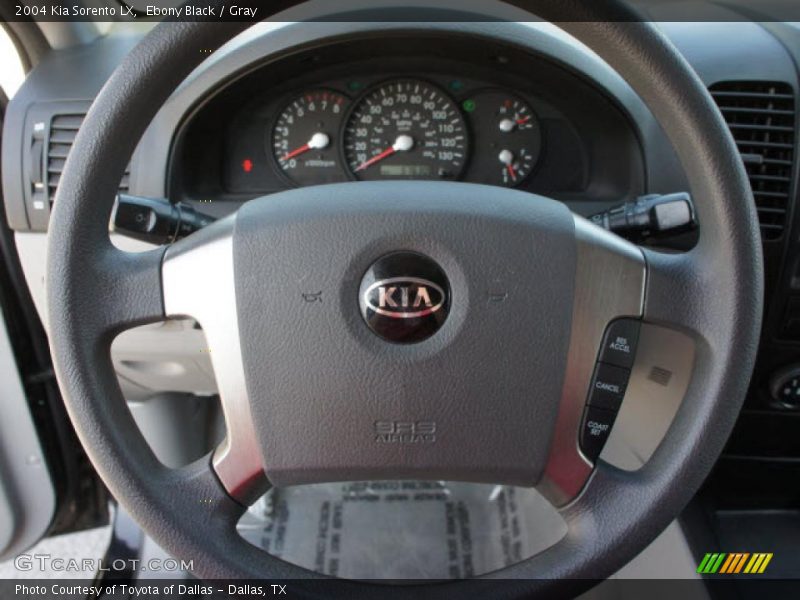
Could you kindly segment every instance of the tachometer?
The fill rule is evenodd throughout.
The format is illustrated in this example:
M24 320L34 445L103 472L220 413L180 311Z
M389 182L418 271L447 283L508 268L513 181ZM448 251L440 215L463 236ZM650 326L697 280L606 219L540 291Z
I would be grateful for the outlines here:
M339 155L336 145L336 139L349 102L344 96L333 91L321 89L305 92L290 102L280 114L272 132L272 149L278 166L291 180L300 185L309 185L343 181L347 179L346 174L339 164Z
M357 178L365 180L388 179L433 179L450 180L457 179L465 165L468 149L468 142L465 123L458 107L443 91L428 83L414 80L403 80L384 84L366 95L357 105L348 119L344 137L345 156L348 165Z

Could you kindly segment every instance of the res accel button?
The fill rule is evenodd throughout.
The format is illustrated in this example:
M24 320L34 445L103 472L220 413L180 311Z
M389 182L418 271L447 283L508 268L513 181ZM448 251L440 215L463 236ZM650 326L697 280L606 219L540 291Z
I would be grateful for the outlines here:
M593 462L598 458L610 434L612 426L616 417L616 412L593 407L585 408L581 429L579 442L581 450L587 458Z
M640 327L639 321L632 319L621 319L611 323L607 328L600 354L599 361L605 363L630 369L634 362Z
M630 373L628 369L622 368L607 364L602 363L598 363L592 380L588 403L589 405L615 411L619 409L624 396Z

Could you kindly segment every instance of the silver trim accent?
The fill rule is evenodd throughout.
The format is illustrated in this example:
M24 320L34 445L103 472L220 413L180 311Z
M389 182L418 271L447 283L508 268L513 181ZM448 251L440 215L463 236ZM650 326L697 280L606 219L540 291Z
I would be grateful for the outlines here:
M537 487L555 506L564 506L578 496L592 473L593 465L580 451L578 443L581 422L592 375L604 333L609 322L620 317L641 317L643 310L646 275L646 264L640 248L574 214L577 260L574 305L566 372L555 430L544 475Z
M216 379L227 429L227 436L214 453L213 466L228 494L247 505L265 480L260 448L251 416L241 351L235 291L233 248L233 217L214 224L217 236L195 247L196 240L187 238L186 243L178 242L167 251L162 267L162 279L165 313L168 317L191 317L196 319L204 330Z

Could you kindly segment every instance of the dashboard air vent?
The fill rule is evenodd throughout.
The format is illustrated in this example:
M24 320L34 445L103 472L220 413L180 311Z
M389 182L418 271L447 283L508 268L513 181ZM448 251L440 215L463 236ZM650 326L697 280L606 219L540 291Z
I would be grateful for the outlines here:
M85 114L61 114L53 116L51 120L47 153L47 182L49 201L52 206L56 191L66 159L74 141L79 128L84 120ZM127 193L129 188L130 163L126 169L119 187L119 193Z
M793 90L790 85L780 82L760 82L730 81L715 84L710 87L710 92L720 109L735 139L751 183L761 227L762 239L768 241L779 239L783 233L791 193L794 150L795 122L795 106Z

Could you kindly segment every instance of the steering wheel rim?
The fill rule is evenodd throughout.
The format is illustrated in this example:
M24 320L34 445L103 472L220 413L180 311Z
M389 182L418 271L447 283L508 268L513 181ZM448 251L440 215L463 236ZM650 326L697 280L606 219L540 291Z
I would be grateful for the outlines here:
M560 511L570 530L558 544L526 561L486 576L525 579L508 594L572 593L617 570L648 544L682 509L708 474L733 426L748 385L758 343L763 291L759 229L748 181L731 136L702 84L684 60L659 32L615 1L560 3L543 0L518 0L511 3L549 21L579 14L582 20L558 24L614 67L646 103L669 137L686 171L701 226L698 245L688 253L673 256L642 249L647 268L642 320L680 329L692 335L697 347L694 373L682 405L664 439L645 467L631 474L599 461L589 484L576 500ZM57 375L70 416L88 455L111 491L152 537L175 556L193 558L195 575L208 579L303 578L320 576L265 554L241 539L234 527L244 508L229 496L209 466L209 457L181 469L167 469L158 462L127 411L110 359L110 342L123 329L165 318L161 279L164 247L133 256L114 248L108 238L107 226L118 181L138 139L165 99L206 55L245 29L247 24L161 23L127 56L96 99L85 120L65 166L50 223L47 276L50 341ZM417 588L414 593L438 597L475 592L462 581L443 586ZM352 596L370 595L369 585L344 582L342 592ZM301 2L288 1L259 9L274 13Z

